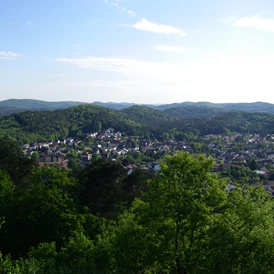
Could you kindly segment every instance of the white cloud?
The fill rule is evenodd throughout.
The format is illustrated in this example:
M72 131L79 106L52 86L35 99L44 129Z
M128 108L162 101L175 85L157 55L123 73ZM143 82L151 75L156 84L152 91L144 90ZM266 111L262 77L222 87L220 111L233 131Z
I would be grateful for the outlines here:
M162 82L166 79L173 81L176 81L176 79L182 79L181 71L185 70L185 66L176 64L156 63L141 61L125 59L113 58L103 58L89 57L87 58L57 58L56 60L60 62L74 65L80 68L87 68L100 71L106 71L120 73L132 79L134 78L143 79L155 79Z
M139 61L123 59L113 58L102 58L92 57L88 57L86 58L57 58L56 60L60 62L67 63L74 65L75 65L80 68L88 68L96 70L105 71L110 71L121 72L132 71L143 64L143 62Z
M37 26L39 25L35 24L32 22L28 20L27 23L29 26Z
M133 26L134 28L139 30L148 31L160 34L171 35L176 35L185 36L186 34L181 29L175 28L174 27L162 24L158 24L153 22L151 22L144 18L143 18L134 25Z
M135 16L137 14L135 12L130 10L126 10L127 13L131 16Z
M115 1L111 4L114 6L119 10L123 12L125 12L129 14L130 16L134 16L136 15L134 11L129 10L122 4L119 2Z
M250 17L245 17L238 19L234 22L234 25L238 27L248 27L257 29L270 32L274 32L274 20L272 19L265 19L258 16L254 16Z
M20 55L18 53L10 52L2 52L4 51L0 52L0 59L18 59Z
M117 101L133 101L137 102L142 97L142 102L179 102L188 100L197 101L228 102L234 101L263 101L266 94L270 94L274 86L274 80L271 73L274 69L274 57L270 60L244 60L234 59L218 60L207 62L195 63L197 62L179 63L149 62L143 61L113 58L103 58L90 57L86 58L59 58L56 60L65 64L70 64L80 68L84 68L103 72L105 71L121 74L123 78L118 75L112 80L106 77L104 81L91 83L90 86L95 85L98 90L104 88L105 95L102 94L98 97L111 99ZM81 81L76 84L87 86L87 82ZM109 94L113 90L117 90L117 93Z
M232 22L236 19L235 18L234 16L231 16L227 17L221 21L228 23Z
M163 51L167 52L178 53L183 54L181 53L186 53L186 49L185 48L173 46L168 46L160 45L153 48L159 51Z
M110 6L114 6L117 9L121 11L126 13L131 16L135 16L136 14L135 12L126 8L125 1L123 0L100 0L103 2L110 5ZM126 2L131 2L130 0Z

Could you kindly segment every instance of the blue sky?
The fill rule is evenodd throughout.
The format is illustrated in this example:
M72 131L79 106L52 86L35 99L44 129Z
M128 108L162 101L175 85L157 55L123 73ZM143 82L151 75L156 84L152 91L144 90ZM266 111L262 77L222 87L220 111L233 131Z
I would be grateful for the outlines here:
M104 101L146 103L167 103L189 101L232 102L247 102L262 101L274 103L274 0L120 0L0 0L0 100L15 98L27 98L51 101L81 101L85 102Z

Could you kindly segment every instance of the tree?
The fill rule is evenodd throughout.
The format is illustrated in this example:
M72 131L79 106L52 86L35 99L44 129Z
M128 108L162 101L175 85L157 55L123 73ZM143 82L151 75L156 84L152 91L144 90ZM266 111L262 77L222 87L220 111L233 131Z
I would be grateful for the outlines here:
M150 205L152 217L157 220L157 224L154 229L158 234L161 231L166 240L167 248L162 248L157 252L166 254L166 258L159 260L161 265L175 273L191 273L195 271L206 256L205 249L203 249L203 242L206 241L209 224L212 220L212 209L216 207L221 207L225 200L225 195L220 191L225 188L222 183L218 181L216 176L210 172L213 166L213 159L206 159L203 155L193 156L187 153L179 153L173 157L167 156L161 166L161 172L156 180L152 181L150 190L146 196L146 200Z
M68 177L68 171L62 170L57 166L50 168L34 168L31 177L31 183L23 189L19 188L13 189L15 185L10 185L8 181L2 180L2 187L4 182L5 189L3 198L1 202L5 205L0 208L0 216L5 216L5 222L2 226L0 236L1 250L4 255L9 253L15 257L26 254L30 247L36 246L41 242L50 242L55 241L58 248L60 248L73 232L81 230L85 221L84 213L76 202L76 197L73 195L76 190L76 180Z
M27 178L30 174L31 173L31 169L34 163L32 159L29 159L25 157L16 144L11 141L3 139L0 138L0 169L7 172L11 178L12 182L13 180L15 184L18 184L26 182Z
M80 182L82 187L80 195L80 200L81 204L87 206L90 210L92 214L114 218L112 217L117 216L117 212L121 202L123 200L122 193L122 181L127 175L126 171L119 162L106 160L104 159L100 159L87 166L78 176Z
M101 132L102 130L102 124L99 120L96 124L96 129L94 129L98 132Z
M15 187L13 182L10 179L9 175L6 173L0 170L0 229L1 231L1 227L5 222L7 216L7 212L12 204L14 191Z
M135 201L131 210L120 218L119 229L117 233L116 243L116 247L127 266L119 269L120 273L137 273L149 270L153 273L195 273L207 255L203 244L206 239L209 226L212 221L212 212L215 207L221 207L225 200L226 193L220 191L225 188L223 183L218 182L217 177L209 172L213 165L213 159L207 159L203 156L192 156L186 153L179 153L173 157L167 156L161 164L161 171L156 178L149 183L148 191L144 196L143 201ZM132 239L126 245L123 239ZM138 246L144 248L142 252L137 251ZM123 265L121 261L118 261L118 268Z
M154 180L149 183L148 190L142 200L135 200L131 209L120 216L112 242L116 273L176 273L180 274L197 273L255 273L273 273L273 263L271 257L274 247L273 241L266 240L273 238L273 203L262 187L238 186L234 192L225 191L227 185L215 175L210 172L214 161L201 155L192 155L185 153L177 153L174 157L168 156L161 165L161 171Z
M123 180L122 185L123 194L124 198L128 205L130 207L132 203L135 198L141 198L143 194L147 191L148 180L152 178L152 174L146 171L144 171L140 169L137 169L134 171Z
M95 162L99 160L99 156L95 151L92 155L92 162Z
M39 158L39 153L36 151L35 151L31 154L31 158L34 163L38 162Z
M249 160L248 164L249 168L253 171L258 169L258 165L256 161L251 157Z
M210 229L211 236L208 242L208 254L206 263L208 271L204 273L223 273L227 274L234 273L252 274L261 273L274 273L273 268L273 262L270 258L274 248L273 241L268 240L273 237L274 233L272 228L273 224L273 202L271 198L262 187L240 186L238 184L236 190L228 193L228 198L225 207L217 215Z
M69 160L68 161L68 166L73 169L77 169L78 165L79 167L80 159L80 154L78 153L74 150L74 151L69 152L67 155Z

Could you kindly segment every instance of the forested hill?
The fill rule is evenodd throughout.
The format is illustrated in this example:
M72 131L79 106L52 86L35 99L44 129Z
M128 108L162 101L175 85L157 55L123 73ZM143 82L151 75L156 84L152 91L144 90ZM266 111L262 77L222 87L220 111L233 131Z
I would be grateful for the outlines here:
M117 110L121 110L129 107L135 105L134 103L128 103L124 102L120 103L110 102L105 103L96 101L91 104L93 104L104 107L109 108L115 109Z
M133 120L142 124L153 126L157 125L158 126L162 125L165 126L166 124L178 121L178 118L175 118L168 115L161 111L145 106L135 105L128 108L121 110L121 112L125 114L129 119Z
M68 101L54 102L50 102L38 100L28 99L10 99L8 100L0 101L0 116L2 116L25 111L29 111L40 110L38 111L52 110L63 109L83 104L87 104L88 103L78 102Z
M221 114L206 120L205 119L201 119L196 122L195 125L199 130L201 135L214 134L223 134L231 132L242 133L257 133L259 134L274 133L274 115L266 113L257 113L237 112L229 112Z
M229 103L191 102L181 102L183 103L178 103L158 105L138 105L141 106L148 107L157 110L162 111L166 114L174 117L185 118L209 118L226 112L235 111L269 113L274 114L274 104L261 102L247 103ZM133 106L135 106L134 103L130 103L124 102L120 103L112 102L95 102L91 103L67 101L59 102L50 102L38 100L26 99L9 99L11 100L0 101L0 116L8 115L13 113L17 113L25 111L39 111L63 109L79 105L90 104L117 110L124 110Z
M213 108L221 110L237 111L252 112L257 112L274 113L274 104L264 102L242 103L220 103L200 102L181 102L183 103L178 103L161 105L156 107L159 110L165 110L175 108L186 108L193 107L197 108L198 107Z
M83 134L92 131L99 131L103 128L113 127L117 130L124 132L130 135L139 134L145 131L144 126L138 123L128 119L126 115L118 111L93 105L81 105L63 110L47 111L25 112L13 114L9 116L0 117L0 137L9 138L19 143L30 142L46 139L64 138L68 136L78 136L79 138L83 137Z
M274 115L265 113L229 112L218 114L213 117L195 118L195 115L189 115L187 119L175 118L167 115L163 112L143 106L133 106L123 110L119 111L94 105L81 105L61 110L49 111L29 111L5 116L0 118L0 137L11 139L17 143L21 144L30 142L69 137L76 137L80 139L84 138L85 134L92 131L100 131L111 127L118 131L124 132L128 135L147 136L160 138L165 135L169 134L175 138L180 135L182 139L182 134L196 136L211 134L246 133L274 133Z
M223 113L229 112L229 110L217 107L213 107L204 105L187 105L185 106L168 108L162 111L164 113L170 116L181 118L189 119L196 118L208 118L213 117L217 115L219 115Z

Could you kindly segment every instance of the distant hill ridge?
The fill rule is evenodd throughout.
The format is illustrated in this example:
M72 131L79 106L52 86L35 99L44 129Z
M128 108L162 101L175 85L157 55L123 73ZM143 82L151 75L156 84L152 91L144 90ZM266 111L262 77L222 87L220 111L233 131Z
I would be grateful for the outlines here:
M31 99L7 99L9 100L0 101L0 116L9 115L13 113L17 113L27 111L40 111L64 109L79 105L91 104L103 107L117 110L121 110L129 108L135 105L144 106L164 112L167 115L182 118L207 118L230 111L257 112L274 114L274 104L264 102L244 103L222 103L200 102L190 102L188 101L179 103L165 104L160 105L156 104L139 104L123 102L122 103L110 102L100 102L96 101L92 103L84 102L65 101L53 102Z

